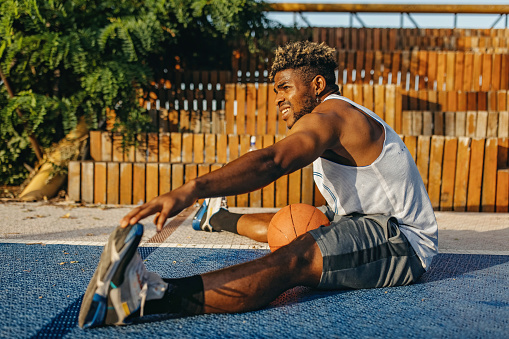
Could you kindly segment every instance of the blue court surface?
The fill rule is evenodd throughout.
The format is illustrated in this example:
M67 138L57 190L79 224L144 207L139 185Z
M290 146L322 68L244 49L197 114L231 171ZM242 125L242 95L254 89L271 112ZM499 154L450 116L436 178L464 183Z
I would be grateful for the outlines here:
M107 327L83 330L77 326L78 314L82 297L98 262L102 247L96 246L54 245L2 243L0 247L0 338L55 337L80 338L126 338L131 337L220 338L362 338L371 337L432 338L509 338L509 255L438 254L430 270L415 286L366 290L332 291L321 291L305 288L296 288L285 293L264 310L240 314L202 315L182 318L169 315L147 317L133 325L121 327ZM268 250L227 249L203 249L160 247L139 247L140 253L146 260L147 268L166 277L178 277L195 274L254 259L268 253Z

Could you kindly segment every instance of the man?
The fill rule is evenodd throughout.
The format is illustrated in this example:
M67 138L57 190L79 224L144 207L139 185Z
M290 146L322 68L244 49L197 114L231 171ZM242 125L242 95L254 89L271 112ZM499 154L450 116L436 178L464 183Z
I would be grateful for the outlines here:
M390 127L372 112L339 95L334 72L337 66L334 50L322 44L298 42L278 48L271 71L278 108L289 129L287 137L270 147L250 152L220 169L191 181L134 209L121 220L121 226L112 234L85 295L80 314L80 326L88 327L109 324L125 324L134 316L157 313L190 314L251 311L265 306L286 290L299 285L328 289L384 287L409 284L415 281L429 268L432 258L437 252L437 225L429 199L412 157L399 137ZM318 228L299 237L287 246L256 260L196 276L179 279L162 279L155 273L147 272L136 249L142 235L142 226L137 222L155 213L154 222L160 232L168 217L174 216L200 199L245 193L261 188L282 176L306 166L313 162L315 181L329 205L323 209L332 221L331 226ZM207 200L207 215L202 216L201 228L210 230L224 226L229 230L259 240L265 240L270 214L236 215L221 208L221 199Z

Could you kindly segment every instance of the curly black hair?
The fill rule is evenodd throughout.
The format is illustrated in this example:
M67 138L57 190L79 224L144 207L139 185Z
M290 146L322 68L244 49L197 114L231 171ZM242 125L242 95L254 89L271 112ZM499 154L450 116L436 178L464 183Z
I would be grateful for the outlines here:
M314 42L304 41L290 42L284 46L277 48L275 52L275 56L269 76L270 80L273 81L276 73L288 69L293 69L298 71L302 76L304 81L308 82L318 75L322 75L325 79L328 87L335 86L336 81L335 70L339 67L336 58L336 53L335 49L328 46L323 42L319 44Z

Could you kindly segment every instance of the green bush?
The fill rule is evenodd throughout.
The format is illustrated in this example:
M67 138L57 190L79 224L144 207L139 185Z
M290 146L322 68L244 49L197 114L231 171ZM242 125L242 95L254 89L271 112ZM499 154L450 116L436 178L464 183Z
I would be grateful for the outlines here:
M149 118L140 107L138 97L147 85L172 64L176 57L187 67L227 67L231 56L231 40L242 38L249 46L255 46L255 33L268 25L262 11L264 4L255 0L123 0L38 0L26 1L2 0L0 6L0 68L2 75L0 86L0 158L1 166L0 183L18 184L29 174L22 163L34 164L35 158L29 148L28 135L32 134L44 149L57 142L75 126L80 117L85 117L91 129L97 129L104 120L107 107L114 109L118 119L118 127L128 138L139 132L150 130ZM7 86L12 89L13 97L8 93Z

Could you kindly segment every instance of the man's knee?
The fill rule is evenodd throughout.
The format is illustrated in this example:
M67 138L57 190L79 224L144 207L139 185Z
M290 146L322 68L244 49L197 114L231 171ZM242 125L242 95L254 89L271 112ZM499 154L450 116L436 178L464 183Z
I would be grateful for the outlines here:
M301 284L309 286L316 286L320 281L323 265L323 259L319 248L314 238L309 234L307 233L300 236L289 244L277 250L274 254L282 260L286 261L294 274L301 282Z

